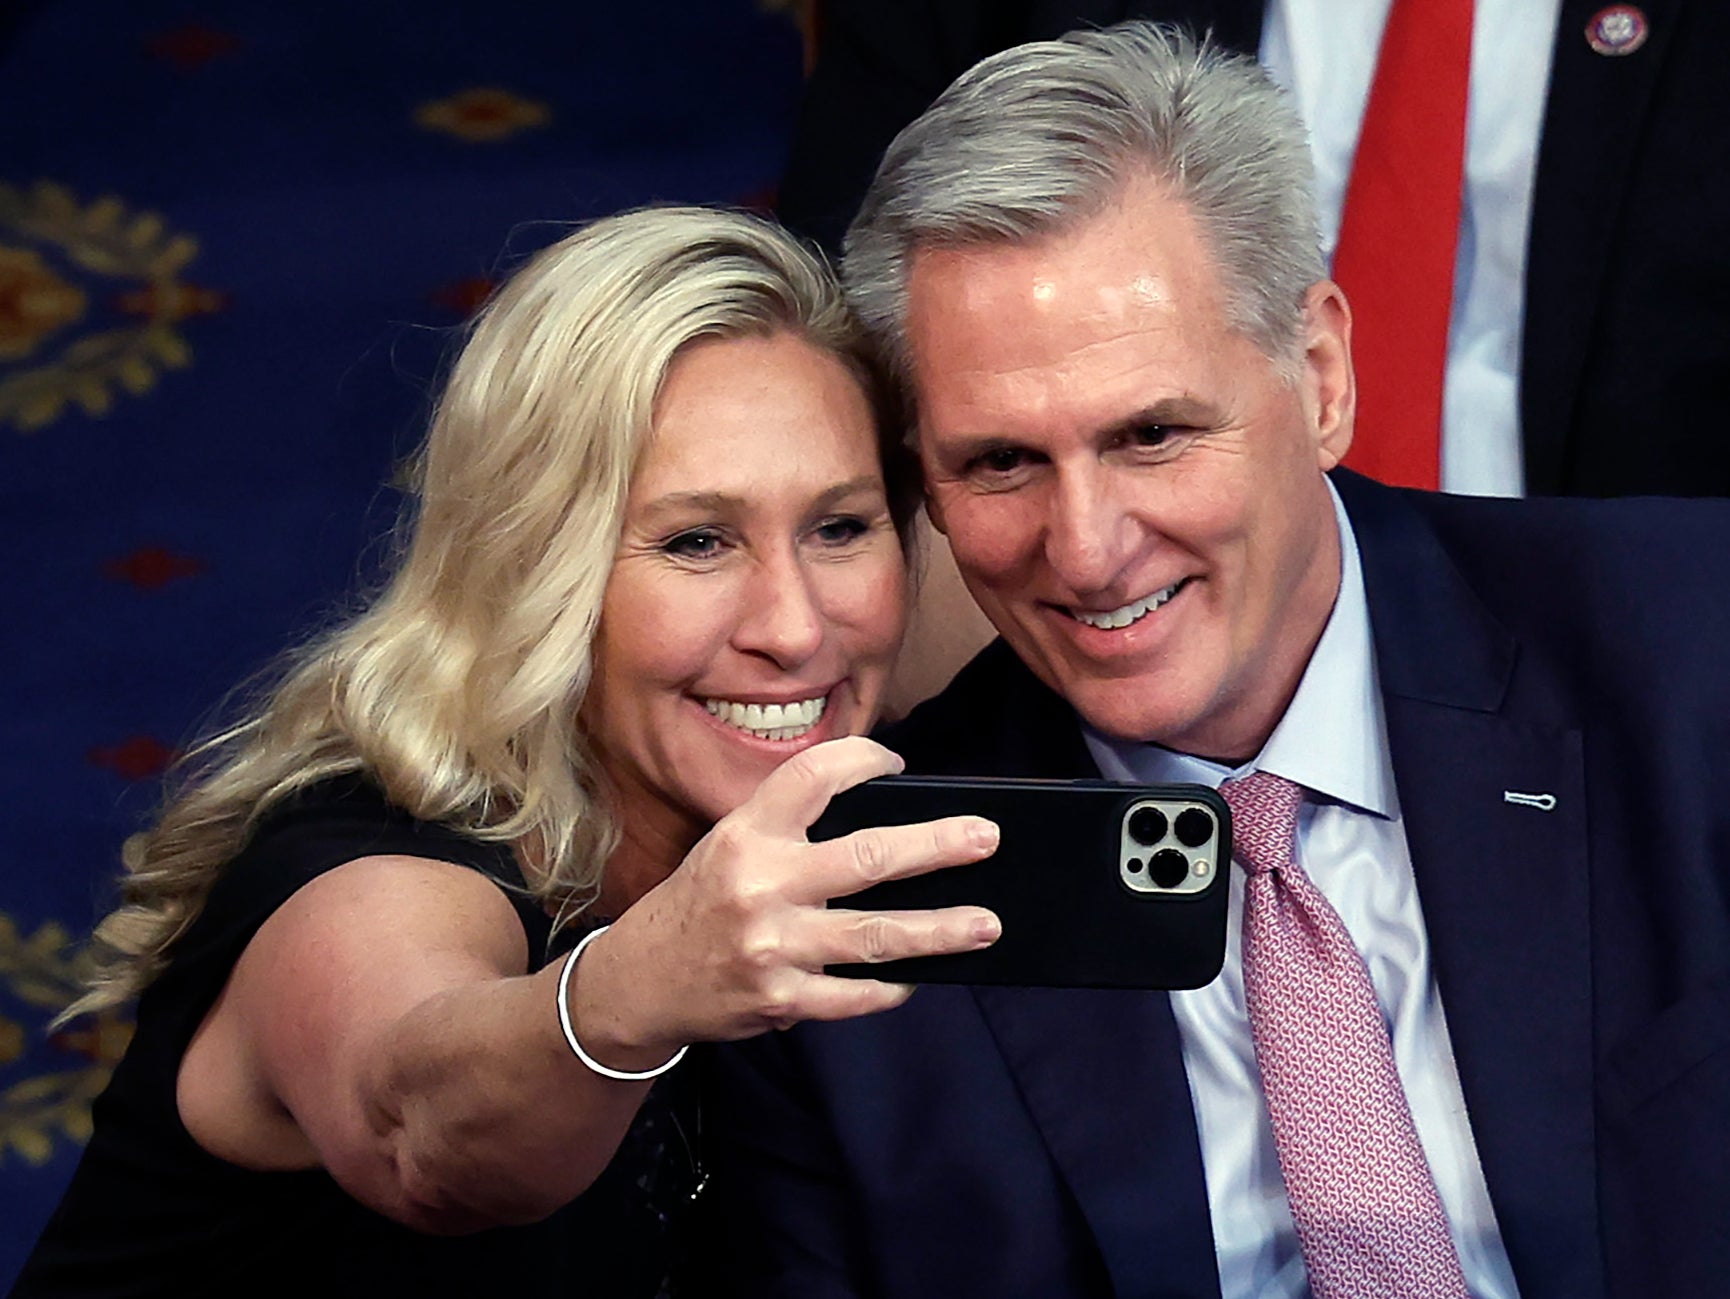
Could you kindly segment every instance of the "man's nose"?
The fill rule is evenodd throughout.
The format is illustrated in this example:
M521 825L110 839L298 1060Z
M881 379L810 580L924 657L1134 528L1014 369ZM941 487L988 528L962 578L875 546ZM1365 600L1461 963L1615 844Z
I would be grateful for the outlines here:
M767 557L759 563L744 593L745 608L741 610L732 643L741 651L766 656L784 668L796 667L814 655L824 640L825 624L812 587L811 576L795 554Z
M1045 547L1047 561L1056 576L1072 590L1079 593L1104 591L1118 579L1134 543L1135 522L1116 500L1106 475L1098 470L1059 472L1053 486L1047 520Z

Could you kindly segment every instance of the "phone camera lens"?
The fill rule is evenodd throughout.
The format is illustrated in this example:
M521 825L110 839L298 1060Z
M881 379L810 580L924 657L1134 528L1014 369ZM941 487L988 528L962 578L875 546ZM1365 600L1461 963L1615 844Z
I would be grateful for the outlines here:
M1189 862L1185 854L1175 849L1167 848L1153 854L1148 863L1150 877L1160 888L1174 888L1183 883L1189 875Z
M1138 857L1132 857L1127 859L1126 865L1129 872L1133 874L1139 874L1143 869L1143 861Z
M1144 805L1133 810L1128 820L1128 831L1132 839L1145 846L1155 845L1166 836L1168 825L1165 815L1156 806Z
M1206 843L1214 833L1214 819L1211 814L1199 808L1192 807L1179 814L1175 823L1175 833L1178 840L1187 847L1196 848Z

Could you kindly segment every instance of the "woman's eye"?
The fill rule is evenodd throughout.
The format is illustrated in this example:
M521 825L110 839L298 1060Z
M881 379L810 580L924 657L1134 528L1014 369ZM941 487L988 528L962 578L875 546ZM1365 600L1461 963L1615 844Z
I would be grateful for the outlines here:
M697 528L678 534L665 542L662 547L664 552L680 558L693 559L703 559L715 557L724 549L724 539L719 530L712 528Z
M855 516L840 516L835 518L825 520L818 524L814 531L816 538L824 544L834 546L846 545L862 536L870 529L865 520Z

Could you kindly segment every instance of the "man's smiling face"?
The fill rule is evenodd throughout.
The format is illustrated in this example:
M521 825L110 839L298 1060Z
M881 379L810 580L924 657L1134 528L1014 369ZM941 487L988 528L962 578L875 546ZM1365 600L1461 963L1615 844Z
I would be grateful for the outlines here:
M1249 338L1229 327L1220 277L1193 216L1151 179L1136 179L1101 214L1038 242L921 249L911 264L908 326L929 505L976 600L1032 670L1107 735L1236 760L1256 753L1291 698L1339 588L1339 541L1323 472L1338 462L1350 440L1352 400L1348 314L1336 288L1324 282L1308 293L1296 377L1286 378Z

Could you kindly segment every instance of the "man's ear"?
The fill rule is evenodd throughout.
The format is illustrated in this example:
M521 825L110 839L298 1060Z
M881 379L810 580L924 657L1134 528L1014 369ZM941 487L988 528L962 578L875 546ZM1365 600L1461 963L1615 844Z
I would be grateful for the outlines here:
M1304 303L1304 349L1302 379L1305 412L1323 472L1330 470L1343 460L1352 442L1355 422L1355 382L1351 354L1352 319L1349 305L1340 287L1331 280L1320 280L1309 288Z

